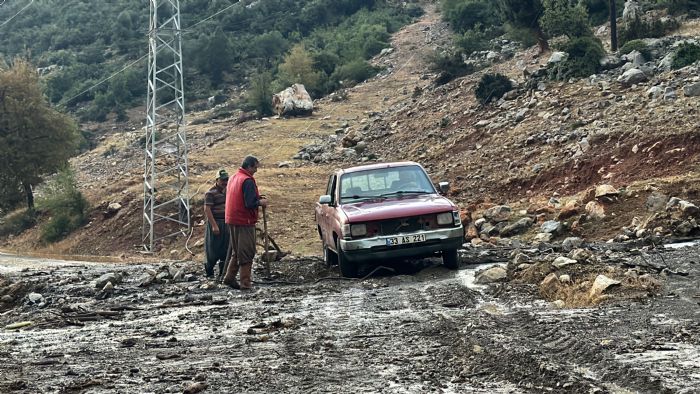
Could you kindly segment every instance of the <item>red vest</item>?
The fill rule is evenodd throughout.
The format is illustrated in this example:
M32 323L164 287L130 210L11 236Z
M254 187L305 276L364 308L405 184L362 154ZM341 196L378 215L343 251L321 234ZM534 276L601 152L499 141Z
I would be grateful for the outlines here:
M245 206L243 188L243 184L245 180L249 179L253 180L256 196L260 197L255 181L251 173L240 167L236 174L228 182L226 195L225 218L226 223L232 225L255 225L258 218L258 208L248 209Z

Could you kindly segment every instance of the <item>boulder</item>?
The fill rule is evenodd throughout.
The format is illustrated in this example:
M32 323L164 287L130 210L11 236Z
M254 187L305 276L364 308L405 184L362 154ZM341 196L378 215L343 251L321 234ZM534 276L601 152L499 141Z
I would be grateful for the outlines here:
M586 212L589 217L594 220L599 220L605 218L605 208L603 204L599 202L595 201L591 201L586 204L585 209Z
M563 241L562 246L563 250L568 251L570 251L579 247L583 244L583 239L582 239L578 237L568 237Z
M619 191L614 187L611 185L604 184L602 185L598 185L595 190L595 198L599 198L603 196L608 196L619 195Z
M509 219L512 212L511 207L503 205L498 205L500 206L495 206L488 209L484 211L483 216L486 220L492 223L496 223L506 221Z
M685 96L689 97L700 96L700 82L697 82L690 84L683 87L683 91Z
M292 116L301 115L310 115L313 111L313 102L310 96L302 84L295 84L272 96L272 103L276 112L279 116L286 115Z
M531 218L527 217L521 219L514 223L506 226L500 231L500 236L508 236L521 233L525 231L532 225L533 221Z
M641 70L637 68L633 68L624 72L617 80L620 83L626 86L629 86L638 83L646 81L648 79L645 73Z
M550 221L545 221L540 227L540 231L544 233L547 233L556 234L560 232L562 228L561 222L553 220L548 220Z
M115 284L121 283L122 279L121 275L120 275L116 273L108 273L101 276L96 280L95 285L96 288L101 289L109 282L110 282L114 285Z
M540 294L544 297L552 297L556 294L558 290L561 285L559 278L556 273L551 273L545 277L540 284L539 287Z
M641 18L643 14L642 9L638 1L634 0L628 0L624 2L624 7L622 15L622 21L628 24L633 21L637 18Z
M550 233L537 233L533 239L533 240L537 242L550 242L553 237L554 236Z
M475 282L479 284L484 284L500 282L504 282L507 278L507 272L505 268L500 266L495 266L476 273Z
M569 53L556 51L552 53L548 61L548 64L554 64L559 63L566 60L569 55L567 54Z
M679 201L679 207L684 217L692 216L693 217L698 216L698 213L700 213L700 209L694 204L684 200Z
M602 274L597 276L589 292L589 296L592 298L596 298L602 295L605 291L614 286L619 286L621 282L610 278Z

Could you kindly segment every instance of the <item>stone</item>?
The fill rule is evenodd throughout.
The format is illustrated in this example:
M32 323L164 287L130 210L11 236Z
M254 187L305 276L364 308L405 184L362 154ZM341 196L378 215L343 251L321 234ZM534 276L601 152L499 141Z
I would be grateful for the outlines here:
M484 211L483 216L485 219L492 223L496 223L506 221L510 218L512 211L510 207L505 205L498 205L500 206L495 206L488 209Z
M499 282L504 282L507 278L507 272L505 268L501 266L496 266L480 271L476 273L475 283L482 284L494 283Z
M103 292L107 294L109 294L113 293L114 289L114 284L113 286L112 282L107 282L103 288L102 289Z
M563 241L562 246L562 248L567 252L579 247L583 244L583 239L582 239L578 237L568 237Z
M634 0L628 0L624 2L624 7L622 15L622 20L624 23L628 23L632 22L636 19L642 17L643 13L642 9L638 1Z
M533 240L537 242L550 242L553 237L552 233L537 233L533 239Z
M590 219L596 220L600 220L605 218L605 208L603 204L597 201L590 201L585 205L585 210Z
M683 91L685 96L690 97L700 96L700 82L697 82L690 84L683 87Z
M608 197L614 197L619 195L619 190L618 190L614 187L611 185L607 184L604 184L596 186L595 193L595 198Z
M653 191L647 198L645 205L648 210L654 212L662 211L664 208L668 199L667 196L657 191Z
M698 213L700 213L700 209L694 204L691 203L687 201L681 200L679 203L679 207L684 217L694 217L698 216Z
M648 98L654 100L659 98L663 95L664 91L661 87L657 86L654 86L649 89L648 89L646 93Z
M641 70L637 68L633 68L626 71L619 77L618 77L617 81L623 85L628 86L642 82L646 81L648 78L645 73Z
M120 275L116 273L108 273L101 276L96 280L95 284L95 288L102 289L109 281L113 284L117 284L121 283L122 279L121 275Z
M33 292L31 293L29 293L27 297L32 304L37 304L43 302L44 298L41 294Z
M571 279L570 275L566 274L562 274L564 275L560 275L559 278L558 278L561 283L571 283Z
M589 292L589 297L594 298L600 297L604 292L612 287L619 286L621 282L610 278L604 275L600 274L596 278Z
M580 248L576 248L569 253L568 257L579 262L586 262L590 261L594 258L593 254L589 251L585 249Z
M557 268L562 268L569 265L577 264L579 262L576 260L572 259L562 256L558 256L552 263L553 266Z
M7 304L12 303L13 301L13 297L10 295L2 295L4 296L0 297L0 302Z
M293 85L278 93L273 95L272 100L272 104L278 116L288 115L292 116L301 115L310 115L313 111L313 102L310 96L302 84L293 84Z
M525 231L532 225L533 221L531 218L527 217L519 220L515 223L505 226L500 232L500 236L508 236L521 233Z
M278 168L287 168L291 167L292 163L293 162L288 161L285 161L278 163Z
M569 57L568 53L564 52L557 51L553 52L548 60L548 64L554 64L559 63L564 61Z
M540 284L539 287L540 294L545 297L550 297L554 296L557 292L561 284L556 273L551 273L545 277Z
M562 228L562 226L561 222L554 220L548 220L543 223L540 227L540 231L544 233L547 233L556 234L560 232Z

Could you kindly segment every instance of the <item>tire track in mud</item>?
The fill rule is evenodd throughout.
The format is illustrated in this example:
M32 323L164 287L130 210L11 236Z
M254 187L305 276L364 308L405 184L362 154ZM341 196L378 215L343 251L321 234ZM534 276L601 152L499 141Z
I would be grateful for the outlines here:
M697 363L700 337L697 306L692 310L693 276L678 279L677 295L648 300L643 303L622 303L591 309L557 310L533 298L530 288L499 284L488 288L470 286L474 265L456 272L430 266L416 274L376 277L360 282L328 282L260 288L254 293L242 293L222 287L207 290L199 287L204 282L174 283L136 288L140 267L119 267L130 274L112 298L96 301L93 288L71 279L75 269L56 269L46 278L33 276L33 270L13 274L43 282L45 298L65 297L71 304L89 309L104 309L112 305L134 305L138 310L127 310L114 321L87 322L84 327L39 328L22 333L0 332L0 354L6 362L0 363L0 392L23 385L25 392L71 392L90 382L104 392L181 392L186 385L199 380L209 383L208 392L274 392L307 393L334 392L436 393L449 392L517 393L522 392L684 392L684 386L700 385L700 368ZM46 314L46 309L23 306L13 320L29 314ZM81 268L87 278L101 275L110 267Z

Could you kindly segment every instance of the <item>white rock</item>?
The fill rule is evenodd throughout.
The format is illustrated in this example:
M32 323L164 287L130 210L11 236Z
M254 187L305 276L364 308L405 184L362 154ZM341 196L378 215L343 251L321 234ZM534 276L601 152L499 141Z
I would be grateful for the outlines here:
M592 298L598 297L604 293L608 289L613 286L620 285L621 282L610 278L602 274L597 276L590 290L589 295Z
M576 260L572 259L562 256L558 256L551 264L557 268L561 268L566 266L569 265L577 264L579 262Z

